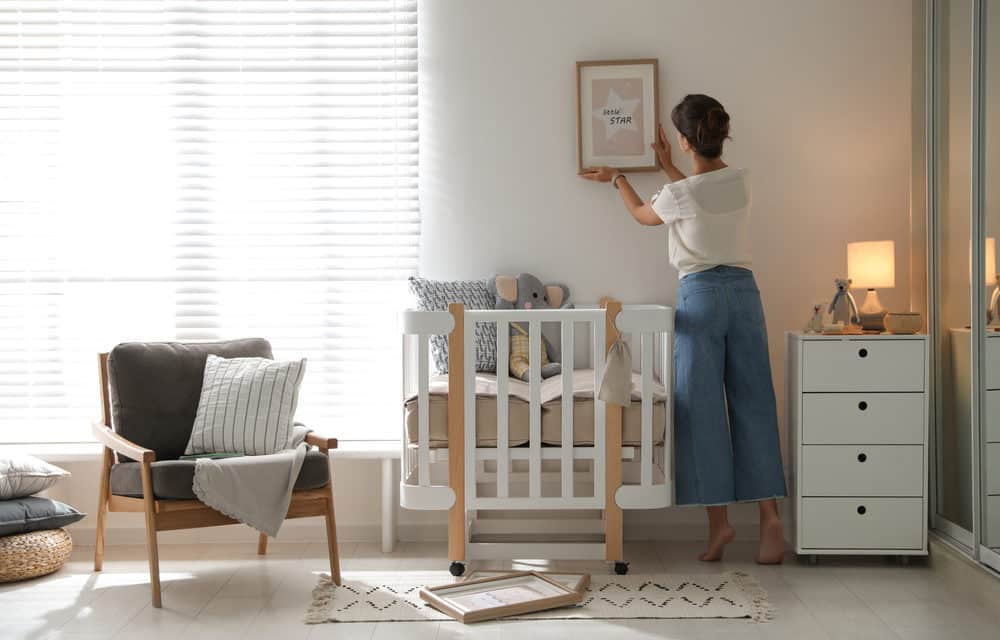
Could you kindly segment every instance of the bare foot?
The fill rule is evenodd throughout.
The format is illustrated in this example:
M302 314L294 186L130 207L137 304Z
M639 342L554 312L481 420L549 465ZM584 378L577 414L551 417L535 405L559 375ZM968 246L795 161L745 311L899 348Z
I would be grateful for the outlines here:
M759 551L756 560L757 564L782 564L784 556L784 544L782 526L780 518L761 523L760 534L760 542Z
M711 532L707 550L698 556L699 560L705 562L716 562L721 560L723 556L725 546L733 540L735 536L735 529L729 525L714 532Z

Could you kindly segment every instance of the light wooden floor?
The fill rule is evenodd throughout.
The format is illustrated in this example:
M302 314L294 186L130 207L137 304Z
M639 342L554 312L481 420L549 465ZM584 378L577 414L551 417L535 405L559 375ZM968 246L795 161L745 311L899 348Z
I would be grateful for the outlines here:
M143 547L109 546L103 573L91 573L90 548L78 548L67 567L52 576L15 585L0 585L0 638L110 638L187 640L241 638L280 640L339 638L443 639L452 637L573 639L658 638L784 638L793 639L855 638L996 640L1000 635L1000 583L942 552L931 561L901 567L879 558L825 561L815 568L790 559L781 567L758 567L752 563L753 545L734 543L725 562L711 566L693 560L699 547L691 543L646 543L625 545L634 573L670 572L679 574L744 569L756 575L778 608L777 620L768 624L709 620L495 622L466 627L452 622L306 625L301 622L318 574L325 570L325 545L275 543L266 558L256 557L254 545L161 545L164 609L151 609ZM383 556L374 544L349 543L342 546L344 575L354 571L442 572L442 581L447 581L444 543L403 543L395 554ZM558 568L607 572L601 563L559 563Z

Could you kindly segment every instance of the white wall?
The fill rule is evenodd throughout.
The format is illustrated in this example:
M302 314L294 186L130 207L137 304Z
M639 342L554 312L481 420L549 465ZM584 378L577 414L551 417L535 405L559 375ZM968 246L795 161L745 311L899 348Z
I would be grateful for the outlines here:
M846 242L865 239L895 239L897 247L897 287L880 295L888 307L901 310L909 305L909 204L911 97L911 0L761 0L750 3L695 0L609 2L588 0L461 2L457 0L423 0L420 11L422 275L439 278L481 277L497 272L527 271L570 285L575 301L592 302L609 293L627 302L674 303L678 279L666 259L666 232L631 223L610 186L582 182L576 177L575 60L656 56L660 63L661 119L668 121L669 109L687 92L705 92L720 98L732 115L734 140L727 145L726 160L753 173L755 268L765 300L779 402L783 402L783 331L804 326L811 302L830 299L833 277L846 274ZM379 519L378 462L335 462L337 516L344 537L375 538ZM699 536L702 516L696 509L626 514L628 538ZM403 537L444 537L445 514L404 512L400 516ZM93 510L97 465L74 464L74 486L62 488L82 509ZM114 513L111 540L139 541L140 518ZM322 539L320 523L290 523L280 538ZM245 527L167 535L252 539ZM636 174L632 183L647 197L659 188L662 178ZM76 528L85 541L93 527L88 518ZM736 509L736 520L752 519L752 508ZM744 527L739 535L754 535L754 527Z
M696 0L607 2L595 0L476 2L425 0L420 14L422 275L435 278L472 278L499 272L531 271L546 280L568 283L575 301L592 302L609 293L627 302L675 303L677 276L666 260L666 230L632 224L612 188L576 178L575 61L590 59L652 57L659 58L661 119L669 124L669 109L688 92L705 92L720 99L732 116L733 140L727 144L725 160L752 171L755 269L765 302L776 387L783 406L783 331L804 326L812 301L830 300L834 276L846 276L846 243L853 240L894 239L897 250L896 288L881 292L882 302L895 311L909 308L912 21L910 0L833 0L732 2ZM663 177L638 174L631 181L646 198L661 186ZM698 515L641 514L643 522L675 523Z

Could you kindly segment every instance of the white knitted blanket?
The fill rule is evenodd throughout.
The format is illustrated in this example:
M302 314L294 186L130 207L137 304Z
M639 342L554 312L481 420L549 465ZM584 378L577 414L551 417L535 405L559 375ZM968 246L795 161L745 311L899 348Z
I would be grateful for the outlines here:
M216 459L197 459L193 481L193 489L196 496L203 502L214 509L271 537L276 536L286 516L296 480L303 464L308 447L304 440L309 430L302 426L294 426L289 448L273 454Z

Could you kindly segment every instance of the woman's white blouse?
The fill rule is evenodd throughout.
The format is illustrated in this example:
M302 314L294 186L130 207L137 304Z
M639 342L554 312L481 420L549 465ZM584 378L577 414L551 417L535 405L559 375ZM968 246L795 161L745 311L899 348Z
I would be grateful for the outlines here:
M681 277L723 265L751 269L751 259L749 226L750 190L745 170L726 167L721 169L691 176L682 180L666 184L651 202L653 210L661 217L668 228L670 262L678 271Z

